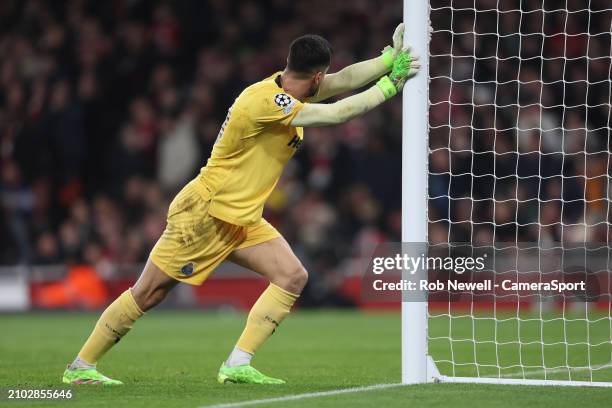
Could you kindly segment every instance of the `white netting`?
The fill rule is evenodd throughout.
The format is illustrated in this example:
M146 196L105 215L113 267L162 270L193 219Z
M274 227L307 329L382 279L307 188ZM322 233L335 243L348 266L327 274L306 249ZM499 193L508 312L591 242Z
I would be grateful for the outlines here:
M430 17L433 30L430 43L429 132L429 244L467 242L477 246L504 246L515 242L517 265L522 258L519 242L550 248L583 247L584 256L610 260L611 225L610 198L610 154L612 41L612 3L608 0L430 0ZM432 304L429 311L429 351L444 375L600 381L612 381L612 323L609 297L597 303L557 295L554 300L532 299L517 304L498 297L491 303L473 302ZM558 251L560 270L567 264L563 252ZM539 251L539 262L549 255Z

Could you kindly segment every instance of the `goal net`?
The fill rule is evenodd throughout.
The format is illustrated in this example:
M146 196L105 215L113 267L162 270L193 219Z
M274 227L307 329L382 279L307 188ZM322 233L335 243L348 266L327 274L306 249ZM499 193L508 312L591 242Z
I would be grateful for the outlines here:
M611 221L610 202L610 141L612 82L612 3L608 0L430 0L428 10L430 26L428 88L427 241L431 247L459 243L492 248L497 257L501 248L514 250L503 255L506 264L515 262L506 272L531 273L536 281L549 272L566 279L572 266L578 278L598 284L594 298L542 291L525 297L518 291L511 297L495 291L484 300L475 295L457 300L430 293L427 324L427 349L443 380L593 385L612 382L612 320L609 291ZM568 248L579 250L582 258L568 255ZM529 257L530 267L519 265ZM596 258L597 268L586 265ZM548 262L546 270L538 268Z

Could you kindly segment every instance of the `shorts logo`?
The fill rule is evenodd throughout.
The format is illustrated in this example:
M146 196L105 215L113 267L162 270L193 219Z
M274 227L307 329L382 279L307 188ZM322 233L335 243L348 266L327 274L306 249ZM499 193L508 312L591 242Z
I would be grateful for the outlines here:
M188 276L192 275L193 272L195 268L195 264L192 262L190 262L186 264L180 270L183 275Z
M286 114L290 113L292 109L295 104L295 101L288 95L284 93L280 93L275 95L274 100L277 105L282 108L283 113Z

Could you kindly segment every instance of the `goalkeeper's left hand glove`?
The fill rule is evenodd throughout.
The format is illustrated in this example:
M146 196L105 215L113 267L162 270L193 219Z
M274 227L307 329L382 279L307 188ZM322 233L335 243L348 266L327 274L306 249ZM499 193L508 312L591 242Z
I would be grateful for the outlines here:
M387 76L382 77L377 83L383 94L387 100L401 92L406 81L416 75L420 68L419 56L411 55L411 47L407 47L400 50L394 60L391 73Z
M382 58L383 62L387 68L391 69L394 61L396 57L403 48L404 23L400 23L396 28L393 34L392 39L392 46L386 46L382 51Z
M419 56L412 51L411 47L404 47L403 43L404 41L404 34L405 28L404 23L400 23L396 28L392 37L392 42L393 46L386 46L382 51L382 58L383 62L388 69L392 69L394 61L401 51L406 52L411 55L412 61L414 62L418 60Z

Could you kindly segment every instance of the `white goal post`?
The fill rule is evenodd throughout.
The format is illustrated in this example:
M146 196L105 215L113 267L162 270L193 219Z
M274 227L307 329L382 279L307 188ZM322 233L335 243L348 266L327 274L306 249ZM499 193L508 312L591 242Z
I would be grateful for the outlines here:
M529 229L534 242L556 240L588 243L595 235L610 250L612 212L610 205L612 194L610 151L610 104L612 96L612 4L596 0L403 0L404 39L422 59L422 72L407 83L403 91L402 158L402 242L426 246L433 239L427 235L432 227L439 236L445 232L449 245L455 237L452 229L461 223L469 224L466 241L491 236L493 246L503 226L511 224L518 246L521 228ZM540 301L527 310L489 310L481 314L473 305L454 316L450 306L438 314L428 310L428 302L401 302L402 384L438 382L612 387L612 307L597 314L590 303L566 304L564 300L560 311ZM520 158L538 157L537 174L518 174ZM516 157L514 174L498 176L496 166L507 157ZM429 191L430 177L447 176L449 186L447 192ZM473 192L479 176L490 181L494 187L489 197ZM558 174L544 173L543 157L557 158L562 163ZM468 191L451 192L450 179L467 174ZM474 164L477 155L493 160L493 170L482 172ZM443 51L430 49L430 40L438 35L450 42ZM453 169L455 154L467 155L470 168ZM446 213L432 215L429 208L437 198L448 208ZM538 186L534 196L525 195L520 184L527 180ZM449 114L430 119L431 108L444 105ZM482 135L490 135L492 144L473 150ZM460 220L453 220L453 213L459 205L469 208ZM567 184L577 179L577 196L568 196ZM514 184L501 195L502 177L512 179ZM594 175L586 171L593 162L605 167ZM440 154L443 171L428 162ZM490 220L477 219L477 212L492 214ZM495 71L489 74L480 72L485 63ZM437 26L433 21L435 12L445 24ZM449 92L430 95L431 87ZM602 181L594 187L588 185L590 178ZM591 192L603 184L603 195ZM559 196L552 197L558 178ZM531 205L526 217L520 208ZM447 132L446 143L440 141L442 132ZM573 218L565 218L571 210L578 214ZM592 207L604 215L594 217ZM514 51L503 51L503 47L515 47ZM604 125L596 121L601 118L608 120ZM573 102L583 96L581 105ZM582 161L585 167L572 166ZM582 207L570 206L577 201ZM541 27L534 23L541 18Z
M404 0L403 14L405 27L404 42L411 45L415 53L420 55L422 65L421 73L406 83L403 92L402 137L402 242L413 243L427 243L427 211L428 133L428 88L429 0ZM401 310L402 316L401 342L402 352L402 383L423 383L429 381L427 358L427 302L402 302Z

